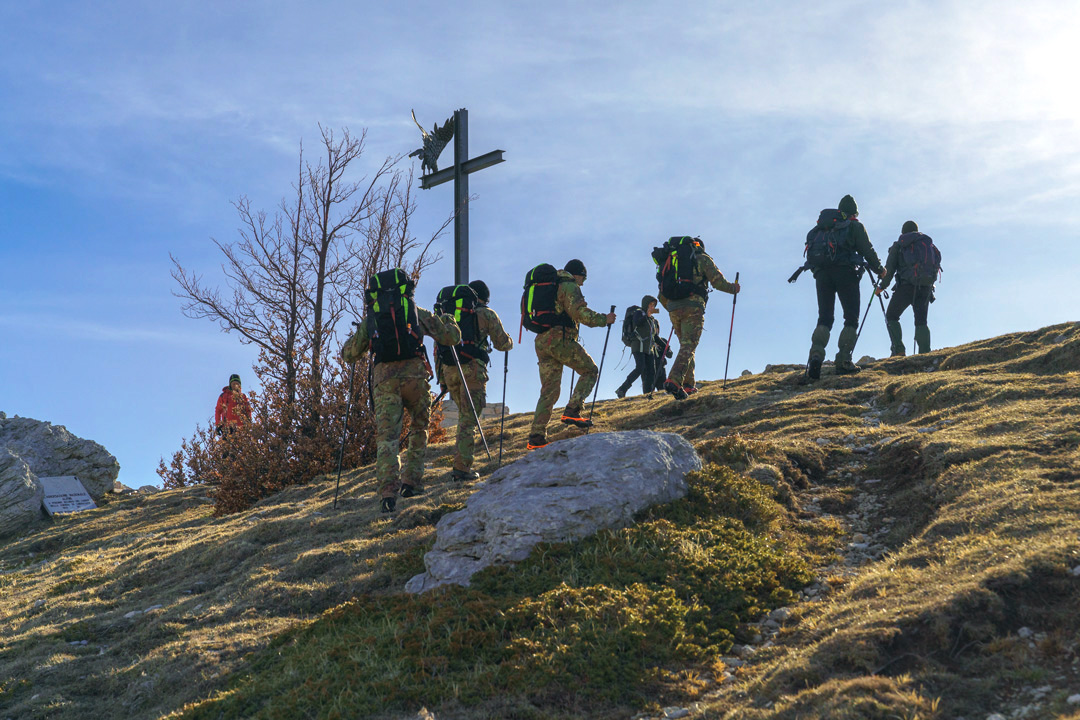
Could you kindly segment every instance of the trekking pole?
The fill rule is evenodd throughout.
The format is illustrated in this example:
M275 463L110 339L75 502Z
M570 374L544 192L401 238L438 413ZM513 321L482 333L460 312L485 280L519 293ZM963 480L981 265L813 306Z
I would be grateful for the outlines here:
M469 391L455 346L447 346L450 348L462 382L463 389L469 401L471 409L483 442L489 462L491 459L490 450L479 419L473 400Z
M877 287L873 279L872 275L868 272L874 291L872 294L862 318L857 334L855 342L856 346L863 329L875 296ZM884 310L883 302L882 304L883 310Z
M500 423L500 438L499 447L498 466L501 467L503 446L503 438L505 415L505 409L506 390L508 367L508 351L504 351L504 379L502 395L502 399Z
M729 341L727 351L727 358L725 364L724 383L723 381L722 390L726 389L726 383L728 372L728 366L730 358L730 354L733 332L733 326L736 302L738 293L736 292L733 296L733 303L731 321L731 326L729 330ZM739 281L739 272L737 272L735 278L735 284L738 285Z
M600 380L602 374L602 370L611 329L612 323L607 326L604 346L602 351L601 362L598 371L598 373L594 395L590 409L590 421L594 411L598 393ZM612 305L609 312L611 313L615 313L615 305ZM589 433L590 428L586 428L586 434Z
M339 454L339 460L337 470L337 479L335 489L333 508L336 510L340 484L343 462L343 457L347 433L348 422L351 412L351 405L356 362L353 362L350 368L349 379L349 387L345 417L344 416L342 439Z

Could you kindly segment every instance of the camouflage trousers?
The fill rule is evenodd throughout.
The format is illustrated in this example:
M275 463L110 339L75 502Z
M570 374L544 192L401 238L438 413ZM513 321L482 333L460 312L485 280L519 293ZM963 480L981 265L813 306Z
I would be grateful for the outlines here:
M692 387L695 382L695 353L703 330L704 320L704 309L699 307L688 307L670 311L669 315L675 334L679 341L679 350L673 362L667 378L684 387Z
M419 487L423 477L425 456L432 399L427 378L399 378L393 377L381 381L374 389L377 449L376 476L380 484L380 497L394 497L401 488L402 483ZM399 455L399 450L404 410L408 411L412 421L403 471Z
M476 418L470 405L469 397L464 391L461 378L456 367L443 367L442 379L450 395L458 409L454 469L463 471L470 470L473 464L477 425ZM472 360L462 365L462 370L476 413L482 413L486 403L486 386L488 378L486 366L477 360Z
M579 377L566 407L580 411L597 380L598 369L594 361L577 339L576 335L569 332L563 333L563 328L556 327L538 335L535 340L535 349L538 360L541 389L529 435L546 436L546 428L555 405L561 392L561 381L564 366L569 367L578 373Z

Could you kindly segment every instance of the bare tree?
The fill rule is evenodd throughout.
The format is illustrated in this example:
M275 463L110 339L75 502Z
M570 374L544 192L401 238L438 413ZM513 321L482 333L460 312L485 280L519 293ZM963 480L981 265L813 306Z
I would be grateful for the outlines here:
M247 197L234 203L241 218L240 240L234 244L212 240L226 258L222 268L229 291L227 295L184 268L174 256L172 274L180 289L174 293L184 301L182 309L187 317L211 319L226 332L236 332L243 343L255 344L264 351L291 404L297 401L298 373L308 372L310 399L309 424L318 425L323 379L326 373L325 350L336 336L337 324L348 311L359 316L357 301L367 277L380 268L410 264L409 271L416 277L439 258L430 254L431 245L450 223L450 219L424 243L412 237L409 222L415 208L411 192L412 174L395 169L400 157L385 159L372 173L356 181L348 178L349 171L364 154L366 131L355 137L346 129L339 135L320 126L323 155L315 165L306 161L301 147L298 177L290 200L283 200L273 218L252 210Z

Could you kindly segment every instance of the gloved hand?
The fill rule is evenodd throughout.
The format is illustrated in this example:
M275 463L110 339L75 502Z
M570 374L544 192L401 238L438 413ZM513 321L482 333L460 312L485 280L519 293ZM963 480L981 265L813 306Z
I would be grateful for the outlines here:
M669 359L673 357L673 352L669 345L665 353L665 357Z

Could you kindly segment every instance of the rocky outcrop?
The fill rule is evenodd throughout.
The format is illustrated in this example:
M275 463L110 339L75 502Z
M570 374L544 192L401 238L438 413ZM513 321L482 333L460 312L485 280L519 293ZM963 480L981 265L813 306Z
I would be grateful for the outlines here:
M425 557L426 572L412 578L405 586L409 592L421 592L448 583L467 585L472 574L490 565L518 562L526 558L537 543L574 541L591 535L602 529L631 525L635 513L650 505L672 501L686 495L685 474L702 466L692 446L680 435L641 431L591 434L552 443L495 472L487 481L480 483L462 511L448 514L438 522L435 546Z
M44 492L27 463L6 448L0 446L0 531L10 527L21 525L28 519L39 515Z
M0 412L0 531L36 518L39 514L43 492L37 478L55 476L77 476L96 503L101 503L106 493L112 492L120 467L115 457L98 443L75 436L62 426L29 418L9 417Z

